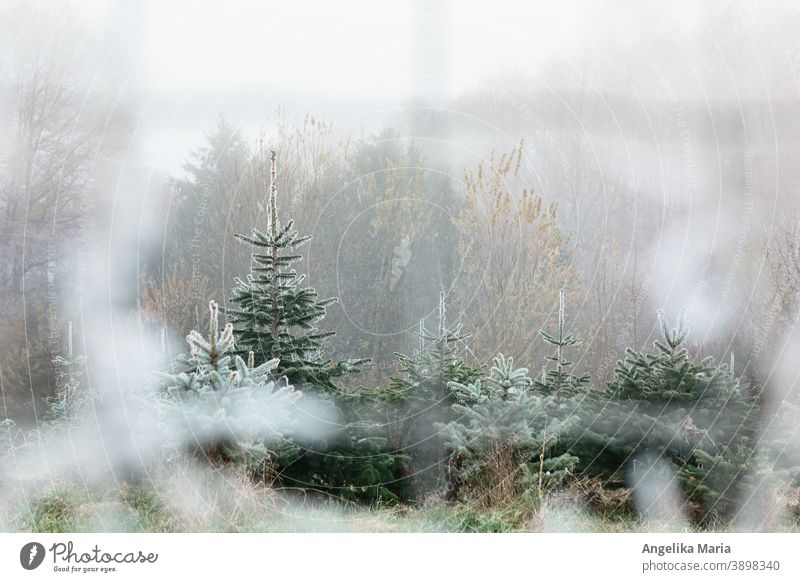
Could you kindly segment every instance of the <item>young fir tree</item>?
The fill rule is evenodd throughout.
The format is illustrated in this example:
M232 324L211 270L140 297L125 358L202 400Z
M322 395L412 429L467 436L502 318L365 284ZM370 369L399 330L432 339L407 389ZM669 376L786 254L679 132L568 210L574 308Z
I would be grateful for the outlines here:
M440 484L444 475L444 466L447 455L443 443L434 426L435 423L450 420L452 413L451 405L454 401L450 388L452 382L467 384L479 377L480 371L466 362L463 356L464 348L470 336L462 332L460 324L452 329L447 328L445 295L442 291L439 300L437 331L432 333L425 327L424 320L420 320L418 333L419 347L411 356L397 353L401 375L391 379L390 391L397 405L391 427L393 447L396 452L409 454L413 459L406 476L413 474L414 486L419 496Z
M321 332L316 325L326 315L326 309L336 298L321 300L312 288L302 287L304 278L291 266L302 258L296 251L312 237L300 235L293 227L293 220L281 225L278 215L276 153L272 151L270 157L269 231L265 233L254 228L250 236L236 234L239 240L254 247L251 272L245 280L237 279L231 301L236 307L226 309L225 314L234 326L238 355L253 352L257 363L278 359L276 373L287 377L291 383L300 387L311 386L324 389L336 390L333 379L356 370L368 360L352 360L333 362L325 357L323 351L323 342L336 332Z
M256 363L277 359L275 372L318 399L313 406L324 406L335 417L338 430L334 434L294 441L299 447L278 459L279 481L288 488L322 492L339 497L372 501L393 500L403 495L403 488L397 478L406 460L405 455L390 451L387 436L369 419L364 419L358 400L347 390L337 387L336 378L356 371L369 360L363 359L334 362L324 356L324 341L336 333L319 331L317 325L336 298L320 300L315 290L303 286L304 276L298 274L292 266L302 258L297 250L311 238L297 233L291 220L282 225L278 217L276 153L271 151L270 160L269 228L267 233L254 229L250 236L237 235L238 239L254 247L253 265L246 281L238 279L231 302L236 306L225 311L233 327L238 354L253 352ZM302 408L300 413L316 423L318 411Z
M53 363L57 371L56 383L57 387L56 394L47 399L49 409L46 415L46 421L52 425L63 424L69 427L80 422L82 418L88 415L89 410L93 403L93 397L87 388L82 386L82 373L86 360L85 356L73 354L73 333L72 322L68 322L67 341L67 351L66 356L58 355L53 358Z
M468 382L478 376L478 370L467 364L462 355L459 346L465 346L471 335L462 332L460 324L451 330L447 328L445 295L442 291L439 300L437 333L428 332L424 324L424 320L420 320L418 333L419 347L410 357L399 353L395 354L399 362L399 369L403 377L392 378L393 389L404 393L409 402L422 403L424 407L433 402L441 402L447 400L450 395L449 382Z
M716 365L711 357L695 362L683 346L689 331L682 320L672 329L659 312L663 341L655 341L655 353L645 354L628 349L625 360L618 363L615 377L604 392L595 392L593 399L585 401L581 410L585 426L581 441L575 446L587 472L601 474L608 478L621 477L627 472L636 470L636 460L644 455L662 458L672 463L679 479L685 485L687 497L701 505L696 513L705 517L726 515L741 492L746 477L748 464L753 455L756 432L757 408L755 399L748 395L726 366Z
M276 382L273 377L278 361L273 359L256 366L252 351L248 355L248 361L235 354L233 328L229 322L220 332L217 303L212 300L209 305L209 335L207 339L195 330L186 337L191 353L178 358L178 372L173 374L161 374L163 398L158 400L167 436L167 448L178 452L186 450L199 457L216 464L234 461L275 461L279 455L293 448L290 443L294 406L302 394L284 381Z
M450 498L476 498L485 505L490 506L500 503L518 502L523 494L533 494L540 501L546 490L561 482L572 472L579 459L566 452L552 454L561 439L577 424L578 418L572 414L560 419L552 414L555 395L539 395L532 390L534 383L529 376L527 368L514 368L512 359L499 354L495 359L489 374L468 384L450 382L450 388L456 401L452 407L456 419L444 425L439 425L447 448L451 453L449 466Z
M579 393L590 383L591 379L588 374L577 376L568 371L575 364L565 358L565 349L579 345L580 341L571 333L565 331L565 296L563 287L559 293L559 307L557 325L557 333L553 335L543 330L538 331L545 343L555 348L555 353L551 356L546 356L549 361L554 362L554 366L548 370L546 366L542 369L542 377L540 381L534 381L533 385L537 392L555 396L556 402L560 402L563 398L574 396Z

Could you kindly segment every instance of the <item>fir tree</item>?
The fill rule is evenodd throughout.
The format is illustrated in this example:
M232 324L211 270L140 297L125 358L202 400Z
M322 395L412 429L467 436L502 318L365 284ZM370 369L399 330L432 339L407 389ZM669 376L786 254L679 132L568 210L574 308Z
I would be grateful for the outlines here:
M57 370L56 383L57 388L55 395L47 399L49 409L45 419L51 424L63 423L68 426L78 423L81 416L86 414L93 403L93 398L86 387L82 387L82 370L86 360L85 356L73 354L73 333L72 322L68 322L67 341L67 349L66 356L58 355L53 358L53 363Z
M420 320L418 333L419 347L411 356L397 353L401 377L392 378L392 387L403 393L410 402L420 402L425 405L435 402L442 402L450 397L449 383L454 382L467 382L477 376L477 369L467 364L460 352L459 346L465 346L471 335L464 333L460 324L451 330L447 328L445 295L442 291L439 300L437 332L431 333L425 326L424 320Z
M445 443L452 456L449 464L451 497L457 498L464 489L467 496L478 495L489 506L488 497L500 497L501 501L520 495L532 485L539 501L547 489L560 482L574 469L578 459L567 452L553 454L560 440L577 424L578 418L573 415L560 419L552 415L552 401L557 397L548 395L542 396L532 391L533 383L526 368L514 368L512 358L506 358L501 354L494 359L494 364L488 375L468 384L451 382L450 388L457 402L452 406L457 419L440 426Z
M555 396L557 402L565 397L574 396L590 383L591 379L588 374L577 376L567 371L575 364L565 358L565 349L579 345L580 341L571 333L565 332L565 298L563 287L559 293L559 306L556 335L552 335L544 330L538 331L545 343L555 348L555 353L551 356L546 356L549 361L554 362L554 366L550 369L543 367L541 380L533 382L536 390L541 393Z
M278 359L276 373L287 377L291 383L301 387L307 385L336 390L333 379L356 370L368 360L352 360L333 362L323 356L323 343L336 332L322 332L317 327L317 323L325 316L327 307L334 302L335 298L320 300L313 288L303 287L304 278L291 266L303 257L296 252L311 237L300 235L294 228L291 219L283 226L278 219L276 168L276 154L273 150L270 157L269 229L266 234L254 228L250 236L236 234L239 240L254 247L252 271L245 280L237 279L231 301L237 307L224 310L233 326L237 344L236 353L242 355L253 351L257 363Z
M733 506L733 500L740 491L756 437L757 406L755 401L725 365L716 365L711 357L696 362L683 346L689 331L681 318L673 329L659 312L663 340L654 342L655 353L647 354L628 349L625 360L618 363L615 377L604 392L595 391L592 398L584 401L580 409L585 427L580 441L571 448L581 457L583 470L613 479L622 477L624 468L644 454L664 459L673 464L679 480L685 484L688 498L702 504L700 512L705 516L724 516Z
M444 476L443 463L447 456L440 436L433 423L450 420L453 413L451 406L455 401L450 387L451 383L468 384L479 376L479 370L467 363L463 356L464 347L470 336L462 332L460 324L452 329L447 328L445 295L442 291L439 300L437 331L430 332L422 319L419 324L419 348L410 356L397 353L401 375L391 379L390 393L397 403L393 420L391 424L393 448L396 452L410 454L413 460L408 470L414 474L415 486L420 494L439 484Z
M670 328L663 316L659 313L663 340L655 342L656 354L644 354L628 349L626 360L617 364L615 379L608 385L608 392L614 400L624 403L634 403L637 410L653 428L670 425L678 428L678 438L671 439L675 448L680 448L680 443L690 443L692 447L700 446L709 451L723 451L744 437L752 437L756 410L754 399L745 394L745 388L732 375L726 365L718 366L710 356L696 363L683 346L689 331L681 317L675 328Z
M208 340L195 330L187 336L190 353L179 358L177 364L180 370L173 374L161 374L163 398L158 400L169 438L168 447L179 451L187 447L193 453L214 463L245 460L274 458L288 443L293 422L292 409L302 394L284 381L278 383L272 378L279 362L273 359L256 366L252 351L246 363L234 350L233 326L229 323L220 332L217 303L210 301L209 333Z
M304 276L298 274L293 265L302 258L297 250L311 238L294 231L292 220L281 225L278 215L276 153L271 151L268 232L253 230L250 236L237 235L237 239L254 247L253 266L245 282L239 278L231 300L235 307L226 310L236 342L235 354L253 353L256 363L276 359L275 373L286 377L293 384L318 397L320 406L326 406L337 419L339 430L334 434L294 442L298 446L277 458L278 480L287 487L324 492L338 497L366 499L372 501L397 499L403 492L397 478L407 459L405 455L390 450L385 430L370 418L365 418L358 404L358 391L337 387L335 379L356 371L369 360L364 359L333 362L324 356L324 341L336 333L320 331L317 325L336 298L320 300L315 290L303 286ZM315 414L301 408L300 414Z
M407 499L409 495L408 483L401 478L408 472L406 468L410 460L408 456L391 448L385 424L375 420L374 415L364 415L364 405L380 407L382 403L379 399L361 398L348 392L346 400L337 399L338 408L346 420L342 430L324 443L305 443L295 448L289 449L277 459L277 479L280 484L290 490L298 489L307 493L318 493L342 499L372 503L392 502Z

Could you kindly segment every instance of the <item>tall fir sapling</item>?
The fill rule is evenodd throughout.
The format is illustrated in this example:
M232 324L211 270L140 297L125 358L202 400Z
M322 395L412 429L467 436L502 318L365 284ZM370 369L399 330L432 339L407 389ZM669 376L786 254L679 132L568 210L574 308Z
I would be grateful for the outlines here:
M47 398L48 410L44 419L51 425L63 424L67 426L75 425L85 418L94 401L88 387L84 386L82 380L82 371L86 361L85 357L81 355L75 355L73 351L73 326L70 320L67 327L67 348L66 355L58 355L53 358L53 363L56 368L56 394Z
M479 376L480 370L466 362L464 355L470 335L462 332L461 324L451 329L447 326L445 294L441 292L439 299L437 329L433 333L426 328L424 320L420 320L418 334L419 346L411 356L397 353L400 375L391 379L390 391L396 402L391 427L393 447L396 452L410 454L413 460L408 468L409 476L413 474L414 487L419 496L441 484L445 476L444 465L447 457L441 437L434 425L451 419L453 413L451 406L454 401L450 386L452 382L467 384Z
M237 239L254 247L251 271L245 280L237 279L231 302L234 306L225 310L236 342L235 354L253 353L256 363L277 360L274 372L315 398L309 410L302 406L297 421L319 424L320 406L331 420L326 425L336 427L294 442L298 447L278 459L278 480L285 488L315 491L339 497L372 501L395 500L402 496L402 485L397 478L407 460L405 455L390 450L385 428L365 415L353 390L337 386L336 380L347 374L357 372L369 359L356 359L333 362L324 354L324 342L336 332L319 330L317 326L335 298L320 300L315 290L303 286L304 278L292 266L303 257L296 251L311 238L299 235L290 219L283 225L278 218L277 165L275 151L270 153L270 172L268 233L254 229L249 236L237 235Z
M569 370L575 364L571 361L566 359L566 350L582 343L573 334L566 331L565 296L563 287L559 292L559 305L556 334L551 334L544 330L539 330L540 335L545 343L555 348L555 353L546 359L554 364L550 369L543 367L541 379L532 383L534 388L538 393L555 396L556 403L567 397L574 396L584 391L591 381L591 377L587 374L578 375L572 374Z
M410 403L417 403L425 407L433 403L440 403L450 398L449 382L468 382L478 376L479 372L476 368L468 364L464 358L464 347L470 338L469 334L463 332L460 324L452 329L447 328L445 295L442 291L439 298L437 329L435 333L429 331L425 326L424 320L420 320L418 333L419 347L411 356L395 353L399 363L400 376L391 379L391 385L397 391L403 394Z
M251 272L244 280L237 278L231 301L235 306L224 310L225 314L234 327L237 347L235 352L241 356L253 351L257 364L277 358L276 374L287 377L292 384L302 388L309 386L330 390L336 390L333 379L355 371L368 360L350 360L334 362L324 356L323 345L325 340L334 335L334 331L322 332L316 326L326 313L326 308L338 299L334 298L319 300L314 289L302 286L306 276L299 275L292 265L303 258L296 251L312 237L299 234L293 227L293 220L281 225L278 215L276 152L270 153L269 228L266 233L254 228L249 236L237 234L236 238L253 247Z

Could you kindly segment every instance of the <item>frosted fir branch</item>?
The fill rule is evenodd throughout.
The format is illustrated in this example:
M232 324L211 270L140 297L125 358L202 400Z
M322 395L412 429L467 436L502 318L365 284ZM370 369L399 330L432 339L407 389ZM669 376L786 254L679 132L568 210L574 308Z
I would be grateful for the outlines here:
M201 364L209 363L216 368L219 358L232 351L234 346L233 323L227 323L220 334L218 330L219 326L218 322L219 312L218 304L212 300L209 304L209 336L207 340L198 330L193 330L185 337L190 347L190 357Z
M686 323L685 310L681 310L680 314L676 323L675 327L671 328L665 316L663 309L658 309L657 314L658 320L660 325L663 337L673 351L677 349L685 340L689 333L689 329Z
M444 337L446 329L446 310L445 295L444 291L440 291L439 306L438 320L439 330L439 337Z
M273 149L270 153L270 198L269 219L271 227L271 233L274 239L276 239L278 235L277 201L277 152Z

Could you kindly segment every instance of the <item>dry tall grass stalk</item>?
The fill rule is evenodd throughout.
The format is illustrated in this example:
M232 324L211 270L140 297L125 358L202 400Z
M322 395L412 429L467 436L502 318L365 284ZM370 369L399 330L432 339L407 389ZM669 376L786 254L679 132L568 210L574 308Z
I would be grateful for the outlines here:
M148 321L159 326L163 326L182 334L187 334L190 330L200 328L205 320L205 307L211 298L211 293L209 281L205 276L194 276L181 267L175 269L160 281L150 280L142 283L142 293L140 303L140 314Z
M518 503L523 490L520 480L522 468L517 458L514 448L503 442L496 441L490 451L488 451L487 459L480 471L479 476L474 485L470 487L470 497L475 498L478 509L489 510L508 507L514 503Z
M244 530L251 529L255 525L267 521L275 515L279 500L278 495L270 488L254 484L244 471L229 467L223 470L184 461L177 464L166 478L155 483L158 493L182 531L193 532Z

